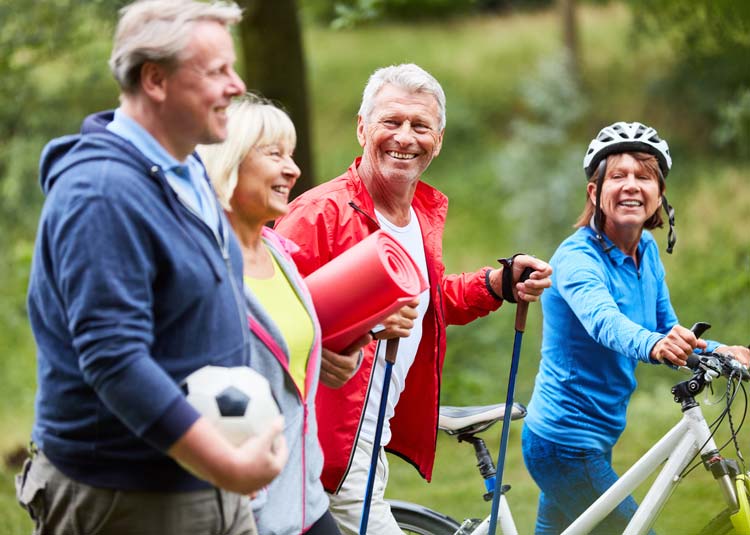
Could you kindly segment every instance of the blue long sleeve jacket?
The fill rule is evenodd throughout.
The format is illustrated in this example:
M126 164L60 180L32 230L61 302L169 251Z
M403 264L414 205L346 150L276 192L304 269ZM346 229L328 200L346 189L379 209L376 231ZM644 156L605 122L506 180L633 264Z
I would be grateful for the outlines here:
M81 134L52 140L42 152L40 178L46 197L39 224L28 290L29 316L38 351L38 382L32 438L55 466L71 478L93 486L129 490L188 490L206 487L206 483L192 476L164 453L199 416L185 400L178 385L191 372L207 364L230 366L249 364L249 334L243 300L241 253L225 219L218 235L180 201L167 182L162 170L144 157L133 145L105 129L113 114L106 112L86 119Z
M644 231L638 245L639 265L617 248L604 236L604 246L600 244L591 228L583 227L561 243L550 262L553 268L552 286L542 294L543 330L540 366L525 422L534 433L556 443L586 449L610 451L625 427L628 402L636 386L635 367L639 361L649 363L651 348L679 322L671 303L656 242L648 231ZM719 345L715 342L708 341L710 351Z

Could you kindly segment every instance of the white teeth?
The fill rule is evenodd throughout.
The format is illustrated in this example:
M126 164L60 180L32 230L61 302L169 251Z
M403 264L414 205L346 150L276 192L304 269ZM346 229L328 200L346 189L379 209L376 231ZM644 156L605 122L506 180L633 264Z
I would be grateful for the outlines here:
M279 193L285 194L289 194L290 188L286 186L273 186L272 189L273 190Z
M619 204L626 206L628 206L637 207L642 206L643 203L639 201L631 200L629 201L623 201Z
M402 153L394 151L387 151L387 154L392 157L398 159L407 160L416 158L416 154L412 154Z

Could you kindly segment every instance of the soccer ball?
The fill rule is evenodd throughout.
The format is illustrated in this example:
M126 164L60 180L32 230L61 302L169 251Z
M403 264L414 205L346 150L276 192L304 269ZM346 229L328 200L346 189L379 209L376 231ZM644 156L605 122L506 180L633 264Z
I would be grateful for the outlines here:
M231 367L221 367L209 365L194 371L182 382L181 387L189 403L205 417L234 445L240 445L249 438L257 435L268 427L275 417L280 414L278 405L274 398L269 384L265 377L247 366Z

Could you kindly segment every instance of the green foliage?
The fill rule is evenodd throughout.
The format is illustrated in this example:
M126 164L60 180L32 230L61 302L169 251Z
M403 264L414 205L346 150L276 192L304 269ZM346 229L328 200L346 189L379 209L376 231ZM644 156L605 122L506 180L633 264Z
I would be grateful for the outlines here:
M512 10L528 10L544 8L553 4L553 0L306 0L301 4L306 18L317 22L329 24L335 29L351 28L364 24L379 21L413 22L418 21L445 19L452 16L491 11L500 12L508 12Z
M569 231L581 204L583 185L581 166L583 155L580 142L572 143L574 128L584 117L589 105L572 70L568 56L562 53L544 58L539 62L536 72L522 81L520 98L525 110L511 122L511 137L502 147L497 156L498 182L503 198L513 199L503 214L516 225L512 226L516 239L529 251L551 251Z
M103 50L110 45L103 37L111 35L111 23L102 22L102 16L109 14L106 20L112 20L115 4L112 0L99 0L91 2L78 2L71 0L28 4L17 0L6 0L0 7L0 19L3 23L0 36L0 168L0 222L16 229L33 227L41 199L36 180L38 157L44 143L54 134L70 133L76 131L82 116L94 110L102 102L113 103L116 93L102 62Z
M438 77L447 93L447 127L441 156L431 164L426 180L450 196L450 208L444 240L444 258L449 272L469 271L521 249L547 258L581 209L583 182L580 159L590 137L603 125L618 119L653 122L670 142L676 165L669 179L669 197L677 212L678 243L673 255L662 254L675 307L684 324L700 320L713 323L709 337L734 343L747 343L747 312L750 304L750 189L747 182L750 166L726 157L747 139L747 88L734 87L723 102L726 152L713 153L707 140L716 119L706 113L720 98L703 89L702 71L671 85L664 78L686 67L668 31L633 41L630 29L646 24L620 3L596 8L580 2L581 82L571 78L558 52L560 35L555 11L472 16L420 24L386 23L332 32L328 27L306 26L317 173L322 181L341 174L361 150L355 136L356 112L366 79L377 66L414 61ZM8 0L0 4L0 89L0 256L0 392L0 454L26 443L32 419L35 369L33 340L28 327L24 301L36 219L41 201L35 174L40 149L50 137L75 131L85 114L114 105L117 91L105 66L110 46L114 3L61 0L32 4ZM505 304L498 312L467 326L451 326L441 396L448 405L495 403L504 399L513 338L513 307ZM426 486L410 465L392 457L390 496L420 502L458 517L488 513L470 448L440 436L434 483ZM676 375L662 367L641 365L638 390L629 408L629 424L615 452L616 469L624 468L680 416L668 390ZM715 482L700 468L679 488L656 526L659 533L683 533L685 526L700 526L718 507ZM509 497L521 533L532 533L538 492L520 457L519 426L512 427L506 472L513 487ZM538 366L542 309L532 304L522 349L516 399L527 403ZM0 533L19 535L32 529L12 496L11 467L0 472ZM496 453L499 426L484 435ZM689 107L684 104L687 93L696 101ZM655 231L663 245L667 232Z
M386 19L391 20L403 21L451 16L461 13L467 13L476 7L476 0L350 0L346 2L336 2L334 6L334 17L331 24L334 29L350 28L363 23Z
M714 133L714 138L718 146L724 148L730 148L737 154L745 159L750 158L750 89L744 88L739 90L735 97L724 104L718 104L719 123Z
M744 94L750 87L750 3L730 0L697 0L690 2L675 0L631 0L636 22L634 27L643 46L656 39L666 39L675 50L675 63L664 70L663 89L679 100L673 104L690 108L693 114L702 114L709 127L703 132L697 131L695 137L707 144L712 140L708 133L714 132L713 139L725 148L734 149L735 155L747 156L747 144L742 142L747 134L747 103Z

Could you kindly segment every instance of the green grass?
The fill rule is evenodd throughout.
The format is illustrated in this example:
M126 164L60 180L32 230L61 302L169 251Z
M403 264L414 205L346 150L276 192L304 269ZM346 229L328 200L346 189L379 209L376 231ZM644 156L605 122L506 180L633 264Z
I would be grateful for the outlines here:
M369 74L378 66L413 61L431 71L443 83L448 99L447 129L442 153L429 169L427 180L448 194L452 202L444 239L444 259L450 273L495 264L495 259L529 246L516 240L524 220L508 221L503 212L515 202L498 187L497 155L510 139L512 120L534 115L522 98L521 83L534 73L538 60L557 54L561 39L555 11L504 16L467 17L441 23L378 25L340 32L314 27L306 29L305 40L311 89L316 173L320 182L341 174L360 151L355 135L355 118L362 90ZM615 4L604 7L580 6L582 76L590 110L570 134L569 144L582 154L588 139L603 124L619 119L652 121L669 134L676 166L669 178L669 198L677 210L679 241L674 255L663 255L675 308L685 324L701 320L714 323L710 337L746 343L750 285L750 191L747 181L750 166L709 157L710 148L690 145L697 118L670 101L678 96L658 94L659 81L673 57L666 44L652 39L647 46L635 47L629 35L631 19L625 7ZM0 265L0 289L3 305L0 315L0 456L26 444L32 420L35 365L34 346L25 316L24 297L33 229L27 227L17 234L26 238L2 245L11 265ZM442 394L444 404L489 404L504 400L513 338L513 308L509 306L466 327L450 327ZM429 486L403 460L391 458L390 497L419 502L458 518L486 516L489 506L481 501L483 491L471 448L440 435L433 481ZM629 424L614 453L615 468L622 472L679 418L679 409L668 392L676 374L657 367L640 366L640 385L629 408ZM680 534L702 524L720 508L714 482L700 467L680 486L656 524L661 535ZM532 533L538 493L520 458L520 426L511 429L505 480L513 486L509 499L521 534ZM537 305L530 307L516 392L517 401L528 402L539 360L541 312ZM12 487L13 468L0 466L0 535L29 534L31 525L15 502ZM40 76L53 77L48 87L68 87L59 77L69 70L58 65L40 68ZM495 455L500 430L498 425L484 435ZM544 217L535 205L524 207L527 219ZM557 237L571 231L567 224L548 230ZM532 250L538 256L548 258L553 250ZM658 241L665 243L666 231L656 231ZM742 444L748 451L747 432L742 432ZM99 61L105 70L106 53Z

